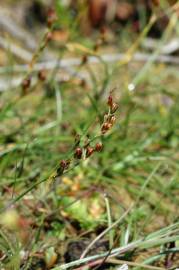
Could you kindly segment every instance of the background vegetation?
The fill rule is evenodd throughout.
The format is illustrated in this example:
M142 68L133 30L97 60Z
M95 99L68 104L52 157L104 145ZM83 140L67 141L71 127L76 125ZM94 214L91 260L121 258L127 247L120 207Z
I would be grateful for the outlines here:
M112 7L115 1L104 1L106 6L100 9L95 1L72 1L71 4L64 1L5 1L0 12L1 37L0 42L1 49L0 86L0 209L1 213L0 246L0 269L97 269L118 269L118 265L127 263L130 269L175 269L179 264L179 214L178 210L179 198L179 167L178 159L179 133L178 50L177 46L172 47L174 40L178 45L178 20L179 4L168 1L119 1L113 12ZM109 104L109 96L113 98L113 102L119 105L113 120L104 120L104 115L113 112ZM105 121L116 122L101 133ZM97 143L100 144L101 151L93 151Z

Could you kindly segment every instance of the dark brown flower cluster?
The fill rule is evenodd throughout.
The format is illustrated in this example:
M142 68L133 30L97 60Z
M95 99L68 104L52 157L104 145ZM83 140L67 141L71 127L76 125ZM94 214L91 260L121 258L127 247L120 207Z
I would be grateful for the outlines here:
M96 143L95 147L90 146L89 142L88 145L84 146L83 148L79 147L78 147L75 149L74 158L81 159L83 157L85 158L83 159L90 157L96 150L96 152L100 152L102 150L103 146L101 142L97 142L99 143Z
M57 170L57 176L58 176L62 175L65 171L69 169L70 164L78 164L78 162L77 161L82 159L84 160L88 158L96 152L100 152L103 148L103 145L100 141L95 144L95 146L91 146L91 143L94 139L90 141L89 139L83 146L80 146L80 139L79 134L76 138L75 143L75 147L73 153L73 157L70 159L61 161ZM107 102L109 109L108 113L104 115L104 120L102 125L101 126L101 133L99 137L102 137L105 133L111 129L114 124L116 120L115 113L116 112L118 108L118 104L113 101L113 98L111 94L110 94Z
M107 105L108 103L109 109L108 113L104 115L104 119L103 123L101 127L101 133L104 134L111 129L114 124L116 120L116 118L115 114L118 108L118 104L113 101L113 98L111 94L110 94L108 98Z
M68 170L71 163L76 160L84 159L84 160L88 158L95 152L100 152L102 150L103 146L101 142L98 142L94 147L90 146L90 143L82 147L79 146L74 149L74 151L73 158L61 161L58 169L57 170L57 176L63 175L64 171Z

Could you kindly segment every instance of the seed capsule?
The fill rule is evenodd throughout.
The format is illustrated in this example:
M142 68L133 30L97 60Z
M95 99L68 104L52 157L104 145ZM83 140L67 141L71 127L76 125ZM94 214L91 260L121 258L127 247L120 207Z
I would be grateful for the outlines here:
M65 169L67 164L66 160L62 160L60 163L60 167L64 169Z
M103 124L101 128L102 135L103 134L105 134L112 126L112 124L111 123L107 123L107 122Z
M81 159L82 155L82 149L79 147L78 146L75 150L74 157L78 159Z
M86 156L87 158L93 154L94 150L94 148L89 146L86 148Z
M68 167L67 162L66 160L61 160L60 165L57 170L57 175L59 176L63 174L64 170Z
M112 125L115 123L116 119L117 118L113 115L112 117L111 115L110 122Z
M64 169L68 169L68 168L70 164L70 160L62 160L60 163L60 167Z
M113 103L111 109L111 113L115 113L117 110L119 106L117 105L119 104Z
M103 146L101 142L97 142L99 143L96 143L95 147L95 151L100 152L102 150Z
M113 100L112 95L109 95L107 104L108 104L111 108L113 104Z

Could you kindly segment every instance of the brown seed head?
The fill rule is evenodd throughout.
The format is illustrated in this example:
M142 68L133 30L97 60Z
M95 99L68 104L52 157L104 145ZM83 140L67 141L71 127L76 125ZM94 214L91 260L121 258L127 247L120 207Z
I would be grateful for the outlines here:
M70 164L70 159L66 160L62 160L60 163L60 167L64 169L68 169L68 168Z
M115 113L117 111L118 107L119 107L117 103L113 103L111 109L111 113Z
M113 104L113 100L112 95L109 95L107 104L108 104L111 108Z
M103 146L101 142L97 142L99 143L96 143L95 147L95 151L100 152L102 150Z
M89 146L86 148L86 156L87 158L93 154L94 150L94 148Z
M59 167L57 169L57 175L59 176L63 174L64 170L68 168L69 165L68 161L64 160L61 160L60 163Z
M111 123L107 123L107 122L103 124L101 128L102 135L103 134L105 134L112 126L112 124Z
M74 157L78 159L81 159L82 155L82 149L79 147L78 146L75 150Z
M117 118L113 115L112 117L111 115L110 122L112 125L115 123L116 119Z
M67 165L67 161L65 160L61 160L60 165L60 167L64 170L65 169Z

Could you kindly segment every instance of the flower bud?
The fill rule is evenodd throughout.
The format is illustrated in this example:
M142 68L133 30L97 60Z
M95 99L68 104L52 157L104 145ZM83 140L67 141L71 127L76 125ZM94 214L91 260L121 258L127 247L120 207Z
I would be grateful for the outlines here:
M61 160L60 165L61 168L65 169L66 165L66 161L65 160Z
M78 159L81 159L82 155L82 149L79 147L78 146L75 150L74 157Z
M111 115L110 122L112 125L115 123L116 119L117 118L113 115L112 117Z
M113 100L112 95L109 95L107 104L108 104L111 108L113 104Z
M113 103L111 109L111 113L115 113L117 110L119 106L117 105L119 104Z
M94 150L94 148L89 146L86 148L86 156L87 158L93 154Z
M101 142L97 142L99 143L96 143L95 147L95 151L100 152L102 150L103 146Z
M66 160L61 160L60 165L57 170L57 175L59 176L63 174L64 170L68 167L67 162Z
M112 124L111 123L107 123L107 122L103 124L101 128L102 135L103 134L105 134L112 126Z

